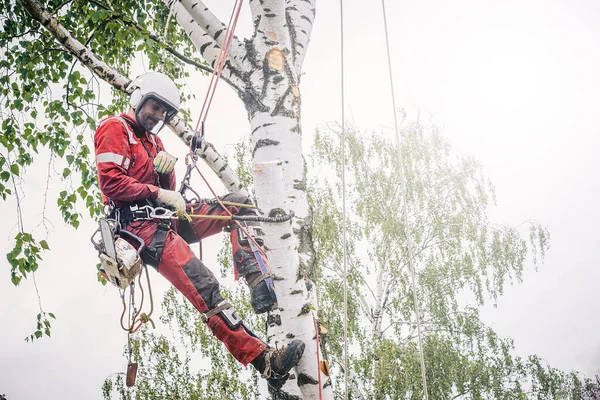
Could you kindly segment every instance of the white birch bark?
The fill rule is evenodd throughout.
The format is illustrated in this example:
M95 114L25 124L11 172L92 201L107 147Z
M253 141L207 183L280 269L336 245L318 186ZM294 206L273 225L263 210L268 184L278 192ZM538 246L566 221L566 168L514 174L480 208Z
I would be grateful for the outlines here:
M304 280L313 268L314 256L312 242L308 233L311 228L312 218L306 195L306 169L301 150L300 92L298 86L299 71L294 67L293 51L304 56L306 48L294 49L287 24L285 0L252 0L250 4L255 26L254 36L247 45L250 63L243 66L250 79L247 83L247 90L254 95L253 101L245 101L252 131L253 153L256 169L254 176L258 207L266 214L281 210L285 212L293 211L296 216L291 224L271 224L263 226L271 268L276 277L275 282L278 298L279 310L271 313L268 320L268 338L270 344L284 344L293 338L302 340L306 346L304 355L296 369L298 379L288 381L282 390L286 395L274 394L273 398L333 399L333 395L330 378L320 373L318 361L323 359L317 340L313 308L317 307L315 289L308 294ZM301 394L296 390L299 385Z

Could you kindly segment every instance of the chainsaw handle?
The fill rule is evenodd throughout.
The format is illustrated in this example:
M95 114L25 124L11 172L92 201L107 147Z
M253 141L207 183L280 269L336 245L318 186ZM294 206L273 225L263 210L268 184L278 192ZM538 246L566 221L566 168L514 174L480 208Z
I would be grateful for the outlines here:
M140 245L138 249L136 250L139 256L146 246L144 240L140 237L124 229L120 229L118 233L119 235L128 237L129 238L133 239L139 243Z

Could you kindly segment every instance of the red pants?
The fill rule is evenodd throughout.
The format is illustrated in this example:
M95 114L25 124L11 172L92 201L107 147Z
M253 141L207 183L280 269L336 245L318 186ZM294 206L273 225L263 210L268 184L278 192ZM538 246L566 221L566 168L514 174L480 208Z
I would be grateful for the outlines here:
M194 254L185 240L172 229L167 232L160 262L158 266L158 272L167 279L188 299L197 310L203 313L213 308L224 299L220 293L218 281L212 273ZM213 333L226 347L236 360L245 365L249 363L261 353L267 347L264 342L248 333L243 326L231 330L219 313L209 319L207 323ZM232 222L227 220L193 219L192 225L195 236L200 239L216 234ZM157 231L160 221L154 220L132 222L125 229L141 237L148 246ZM198 210L194 210L195 215L229 215L219 206L203 204ZM222 198L233 202L244 203L247 197L231 194ZM237 207L227 207L235 215L241 210Z

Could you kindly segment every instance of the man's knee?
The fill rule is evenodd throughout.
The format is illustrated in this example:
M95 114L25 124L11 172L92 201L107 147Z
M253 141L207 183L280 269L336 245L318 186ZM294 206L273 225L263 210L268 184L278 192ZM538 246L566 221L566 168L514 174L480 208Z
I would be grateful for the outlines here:
M219 283L214 275L198 258L194 257L182 267L183 271L191 282L198 293L202 298L208 308L211 309L224 300L220 292Z

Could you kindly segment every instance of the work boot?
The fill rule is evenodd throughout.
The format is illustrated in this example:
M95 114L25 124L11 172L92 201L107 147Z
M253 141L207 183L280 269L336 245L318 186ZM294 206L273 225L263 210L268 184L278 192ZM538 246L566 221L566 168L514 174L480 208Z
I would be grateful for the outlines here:
M277 390L283 386L289 377L289 372L299 361L302 356L305 346L303 342L299 340L293 340L288 345L278 349L269 347L260 354L256 359L252 361L253 366L260 372L262 377L267 379L268 385Z
M260 279L263 275L259 272L246 275L245 278L251 288L250 293L251 297L250 302L253 309L256 314L261 314L271 310L277 307L277 303L274 301L273 296L265 280L262 280L254 285L253 283L256 279Z
M273 287L269 287L266 280L273 280L269 272L268 261L261 250L255 255L251 247L263 246L263 240L258 236L253 237L257 244L251 243L245 233L239 229L235 229L231 231L230 237L232 245L234 266L236 273L236 278L243 277L247 284L250 290L251 300L251 304L255 313L260 314L270 311L277 307L276 296L274 292L272 294ZM262 273L257 257L259 257L266 270ZM258 230L251 230L258 234Z

